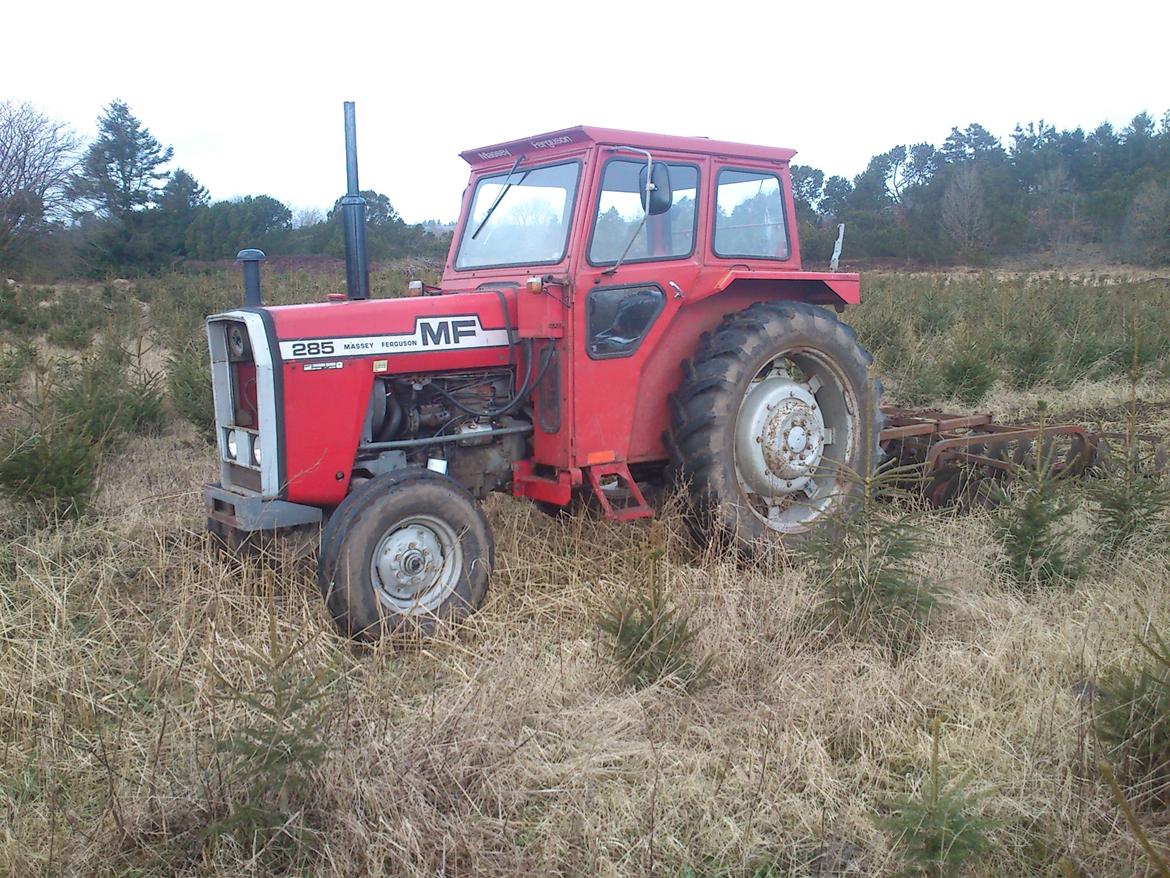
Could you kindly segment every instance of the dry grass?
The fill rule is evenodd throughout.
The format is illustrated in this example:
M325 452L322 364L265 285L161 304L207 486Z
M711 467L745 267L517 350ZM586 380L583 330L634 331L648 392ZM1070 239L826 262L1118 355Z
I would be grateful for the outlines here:
M1095 768L1098 753L1079 684L1124 659L1149 619L1170 622L1170 561L1158 554L1097 565L1075 589L1021 595L993 573L996 549L985 517L938 514L929 525L936 545L923 571L950 586L955 596L914 649L897 657L863 641L826 640L810 613L820 597L805 570L776 565L747 565L689 548L674 515L635 525L547 518L523 502L500 496L487 504L499 558L487 604L463 629L432 641L357 649L334 634L315 588L311 549L293 542L241 562L216 556L203 536L197 487L214 472L209 451L175 423L160 437L137 441L108 462L89 517L36 529L8 509L0 522L0 874L266 874L277 870L327 875L750 875L771 864L779 875L812 875L810 861L825 845L854 852L858 875L893 874L889 843L872 821L882 802L919 784L929 762L932 720L942 719L943 763L952 775L966 771L994 828L992 853L963 874L1004 878L1055 874L1055 861L1068 854L1095 878L1142 875L1141 856ZM214 740L243 721L247 706L221 700L219 675L249 686L256 671L244 653L266 647L273 619L284 643L306 642L296 661L334 670L325 760L308 767L313 784L289 805L294 821L315 834L283 861L225 839L206 844L204 827L222 815L235 792L215 754ZM690 610L702 649L717 656L709 684L693 696L665 687L626 688L596 626L603 609L618 595L643 586L648 553L663 549L658 575L675 603ZM1078 385L1070 407L1102 404L1110 394ZM993 408L1027 409L1028 399L1003 395ZM1154 840L1170 844L1166 823L1149 821Z
M685 866L744 874L767 862L796 870L827 840L844 837L864 851L867 875L887 872L887 843L870 822L877 804L919 780L928 759L932 718L944 721L944 762L987 793L985 812L999 821L995 852L971 874L1033 876L1069 850L1096 875L1136 875L1138 859L1094 770L1087 711L1070 687L1128 651L1141 604L1166 619L1170 569L1164 559L1130 559L1075 590L1022 598L989 575L993 550L986 522L976 517L938 517L929 573L954 585L958 602L914 651L894 665L885 652L861 642L825 643L808 619L817 595L799 569L746 567L687 549L672 518L630 528L580 518L562 524L505 497L489 504L501 559L488 603L465 629L439 640L359 652L333 635L315 589L309 558L292 550L240 563L213 556L200 533L195 489L211 466L188 440L173 435L141 443L108 473L95 518L14 537L4 556L0 683L7 695L2 712L0 869L11 874L259 871L263 862L229 843L203 850L198 830L222 803L208 741L240 718L216 699L212 668L244 680L241 649L265 645L271 616L289 641L310 640L300 657L308 670L326 662L340 673L328 734L329 752L300 808L319 834L310 869L321 874L676 874ZM674 600L693 610L703 647L719 656L711 684L693 698L665 688L624 689L595 627L607 599L637 585L648 549L666 544L662 573Z

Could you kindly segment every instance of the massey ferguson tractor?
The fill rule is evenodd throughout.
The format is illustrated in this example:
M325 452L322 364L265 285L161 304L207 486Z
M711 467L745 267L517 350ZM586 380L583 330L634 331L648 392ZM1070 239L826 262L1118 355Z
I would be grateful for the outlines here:
M208 318L221 479L203 489L211 529L226 536L323 523L317 575L325 603L342 632L361 639L462 618L483 604L494 562L491 529L477 505L491 491L505 491L553 510L582 501L608 518L626 521L654 514L646 498L668 485L687 492L695 532L745 552L798 539L857 501L855 473L873 465L882 450L929 464L935 501L959 490L961 468L1009 463L988 419L882 412L870 356L834 314L859 301L858 274L802 270L789 169L792 149L580 127L465 151L470 177L440 285L412 282L407 295L371 300L352 103L345 106L348 194L344 199L347 291L315 304L267 307L260 302L259 251L244 251L245 306ZM1092 443L1071 427L1068 466L1084 466Z

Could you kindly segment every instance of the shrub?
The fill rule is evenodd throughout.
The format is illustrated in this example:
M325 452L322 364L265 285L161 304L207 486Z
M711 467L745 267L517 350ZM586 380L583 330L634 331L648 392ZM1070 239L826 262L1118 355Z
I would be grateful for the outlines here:
M209 443L214 443L216 438L213 394L207 345L200 339L183 346L170 355L167 366L167 386L170 398L177 413L193 425L201 437Z
M704 655L694 660L695 632L690 628L688 616L670 604L659 585L655 574L661 550L651 554L648 590L634 602L623 595L604 613L599 626L611 638L613 651L627 683L640 688L662 681L670 681L691 692L703 685L711 669L712 657Z
M905 503L893 505L882 500L905 500L905 485L919 480L920 468L889 466L867 479L852 473L847 476L862 481L862 502L857 509L812 532L796 549L797 558L812 566L825 592L820 607L833 629L846 636L870 637L899 649L908 642L913 631L925 624L931 614L944 603L945 588L919 571L919 560L932 546L921 524L921 513L910 511Z
M1156 476L1144 473L1136 466L1127 465L1098 481L1089 484L1086 491L1095 504L1098 536L1107 557L1114 557L1126 549L1145 539L1157 537L1159 542L1164 541L1166 528L1165 513L1170 507L1170 485Z
M1097 733L1126 791L1142 805L1165 807L1170 803L1170 647L1160 633L1153 631L1148 640L1138 640L1142 651L1129 665L1114 670L1102 678L1101 687L1105 694L1100 700L1095 725Z
M99 458L97 449L87 436L77 431L68 422L56 422L37 429L23 430L16 428L10 430L4 440L3 456L0 460L0 492L15 501L35 506L50 517L75 516L83 512L96 483Z
M1083 553L1075 548L1073 537L1067 526L1067 520L1077 507L1075 496L1067 490L1065 482L1054 472L1042 451L1031 465L1016 467L1006 489L995 483L989 485L996 507L992 517L994 531L1002 547L1004 565L1011 578L1020 586L1044 586L1077 580L1083 569Z
M1016 389L1031 389L1050 375L1056 355L1056 337L1055 332L1050 323L1041 323L1032 325L1022 325L1014 328L1015 340L1006 353L1008 364L1006 378L1009 385Z
M298 658L308 642L282 644L273 617L266 649L248 649L239 656L245 669L244 682L231 682L214 665L210 666L218 684L217 699L225 714L245 716L242 722L223 728L213 745L222 786L206 831L211 843L229 837L270 865L293 863L312 844L316 834L304 811L311 796L313 772L322 764L328 749L323 734L332 717L331 693L336 674L329 665L311 671Z
M989 353L979 345L967 344L956 344L940 361L938 371L942 396L952 397L969 406L976 405L983 400L998 376L998 370L992 365Z
M966 787L965 779L961 777L950 782L944 781L939 764L940 721L936 720L933 726L931 760L928 774L916 794L897 797L886 806L892 813L875 821L890 835L904 867L903 874L936 878L956 875L963 866L988 850L990 846L986 834L993 824L975 811L975 797Z
M131 363L129 354L117 345L107 344L93 354L84 358L74 367L57 363L52 371L67 370L67 377L49 385L47 393L50 406L91 440L100 443L112 437L127 435L156 434L164 423L162 377Z

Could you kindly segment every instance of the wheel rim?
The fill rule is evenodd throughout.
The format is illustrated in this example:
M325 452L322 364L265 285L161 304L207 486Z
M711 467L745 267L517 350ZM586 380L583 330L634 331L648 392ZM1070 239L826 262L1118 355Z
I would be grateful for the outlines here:
M748 508L771 529L784 533L803 532L817 518L829 512L839 496L844 467L852 460L856 417L859 407L850 385L833 361L815 350L793 350L779 355L764 365L750 382L737 412L734 444L736 475Z
M395 613L402 615L435 614L455 588L463 569L463 552L458 536L452 527L443 520L428 515L410 515L388 527L375 547L370 566L371 580L381 602Z

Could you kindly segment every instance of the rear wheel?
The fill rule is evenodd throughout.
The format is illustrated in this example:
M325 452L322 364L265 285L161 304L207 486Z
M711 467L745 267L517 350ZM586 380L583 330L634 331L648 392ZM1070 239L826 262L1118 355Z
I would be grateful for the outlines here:
M705 538L726 539L744 551L796 541L857 502L861 486L855 475L873 467L878 457L881 387L868 373L873 358L857 343L853 330L825 310L802 302L758 303L727 317L715 332L704 335L694 356L684 364L684 380L671 399L672 427L668 438L675 475L689 493L693 531Z
M350 494L335 511L324 531L318 566L318 580L325 602L341 632L364 641L412 627L429 634L440 622L461 620L480 606L485 598L494 558L494 546L489 526L469 494L456 481L430 471L413 468L378 476Z

